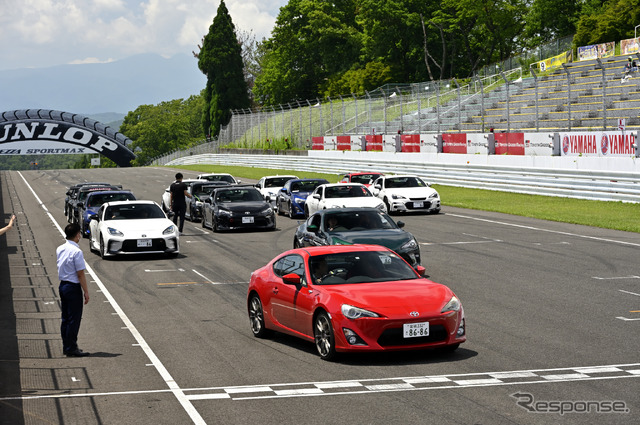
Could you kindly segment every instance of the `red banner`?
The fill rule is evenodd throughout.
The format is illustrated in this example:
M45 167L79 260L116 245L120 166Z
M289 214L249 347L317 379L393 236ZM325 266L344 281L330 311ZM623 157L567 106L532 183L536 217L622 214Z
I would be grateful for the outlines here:
M451 134L442 134L443 144L443 153L467 154L467 148L466 133L453 133Z
M351 137L349 136L337 136L337 150L343 151L347 151L351 150Z
M382 135L366 135L366 151L382 151L383 149L383 139Z
M324 138L322 137L312 137L312 150L324 150Z
M525 148L524 133L494 133L495 141L495 154L498 155L504 154L511 155L525 155Z
M420 134L408 134L401 136L401 152L420 152Z

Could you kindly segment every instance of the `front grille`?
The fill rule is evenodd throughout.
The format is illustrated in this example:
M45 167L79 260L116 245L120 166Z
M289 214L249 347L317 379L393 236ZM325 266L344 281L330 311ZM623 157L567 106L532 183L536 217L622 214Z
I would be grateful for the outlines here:
M430 335L425 337L403 338L403 328L394 328L385 330L378 339L378 344L383 347L401 346L410 345L418 345L443 341L447 340L447 333L446 328L442 325L434 325L430 327Z
M128 240L124 241L122 247L121 252L136 252L159 251L166 251L166 244L164 239L160 238L156 239L152 239L152 247L137 247L137 240Z

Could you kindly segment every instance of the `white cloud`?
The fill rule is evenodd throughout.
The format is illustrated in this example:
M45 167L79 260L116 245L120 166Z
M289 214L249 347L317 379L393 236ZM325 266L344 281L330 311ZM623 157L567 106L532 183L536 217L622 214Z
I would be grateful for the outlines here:
M0 48L0 69L13 69L25 67L44 67L68 63L106 62L141 53L156 53L169 56L179 53L190 54L208 31L219 6L218 0L109 0L0 0L0 40L4 40ZM226 5L237 29L251 31L259 39L269 36L280 8L289 0L226 0Z

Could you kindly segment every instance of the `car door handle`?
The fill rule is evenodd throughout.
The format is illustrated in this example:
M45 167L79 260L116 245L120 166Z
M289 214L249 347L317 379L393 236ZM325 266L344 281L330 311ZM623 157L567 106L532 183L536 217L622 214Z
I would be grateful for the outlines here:
M276 287L273 288L273 293L276 294L278 294L278 288Z

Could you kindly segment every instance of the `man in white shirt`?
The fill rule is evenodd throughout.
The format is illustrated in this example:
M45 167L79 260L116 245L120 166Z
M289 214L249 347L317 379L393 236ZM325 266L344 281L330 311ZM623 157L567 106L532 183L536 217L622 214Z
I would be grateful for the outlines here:
M61 300L62 319L61 326L61 334L63 342L63 354L69 357L84 357L90 354L79 349L77 343L77 338L82 317L83 305L89 303L89 296L85 273L86 266L83 254L78 244L82 236L80 226L76 223L71 223L65 227L66 243L56 249L58 276L60 281L59 292Z

